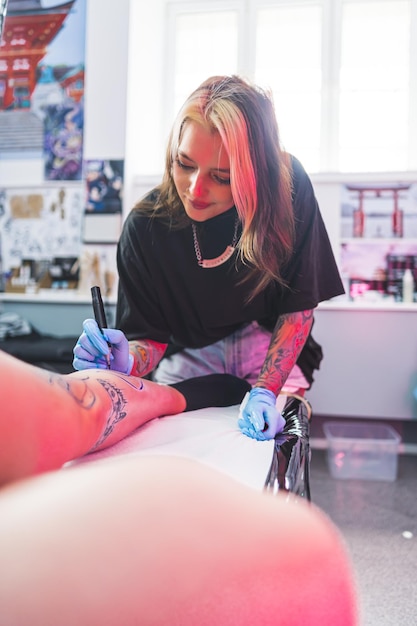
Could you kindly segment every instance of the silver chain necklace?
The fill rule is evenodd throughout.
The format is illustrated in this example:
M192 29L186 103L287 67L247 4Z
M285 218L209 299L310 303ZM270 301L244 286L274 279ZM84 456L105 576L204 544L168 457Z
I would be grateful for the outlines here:
M236 217L233 238L231 244L227 246L223 253L216 257L211 259L203 259L200 246L198 241L196 225L193 222L192 226L193 238L195 254L198 262L199 266L205 268L211 268L219 266L225 263L234 253L238 237L238 229L239 221Z

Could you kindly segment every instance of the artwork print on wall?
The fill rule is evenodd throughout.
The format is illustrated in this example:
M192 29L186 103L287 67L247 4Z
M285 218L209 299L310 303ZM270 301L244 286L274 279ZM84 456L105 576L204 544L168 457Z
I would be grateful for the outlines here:
M80 180L82 176L83 117L86 0L25 0L9 0L1 43L0 66L0 151L2 159L36 159L43 161L44 180ZM0 181L3 185L8 181Z
M86 188L86 197L83 239L84 243L116 243L120 235L122 220L122 204L124 165L124 160L89 160L84 162L84 172Z
M67 184L61 186L20 189L11 188L0 191L0 230L2 234L2 257L3 271L7 279L11 273L22 275L22 268L30 268L30 276L25 271L24 276L28 281L32 279L37 280L45 271L49 271L52 277L51 267L62 265L59 259L73 259L74 263L80 254L81 239L83 196L82 185Z
M50 180L80 180L82 176L83 127L83 109L81 104L76 105L66 104L47 107L44 122L44 133L45 179Z

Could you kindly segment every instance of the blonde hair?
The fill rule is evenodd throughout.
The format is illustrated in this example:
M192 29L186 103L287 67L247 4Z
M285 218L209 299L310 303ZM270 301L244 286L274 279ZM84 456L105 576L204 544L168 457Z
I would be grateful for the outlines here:
M292 254L294 234L290 161L289 156L281 150L276 119L271 96L260 88L237 76L214 76L202 83L189 97L179 112L173 126L167 147L165 171L154 216L169 217L171 224L182 225L188 221L173 180L172 169L186 121L195 121L214 131L218 132L229 157L230 165L231 191L242 227L242 233L238 246L241 260L259 275L259 279L251 297L260 292L273 280L285 285L281 272Z

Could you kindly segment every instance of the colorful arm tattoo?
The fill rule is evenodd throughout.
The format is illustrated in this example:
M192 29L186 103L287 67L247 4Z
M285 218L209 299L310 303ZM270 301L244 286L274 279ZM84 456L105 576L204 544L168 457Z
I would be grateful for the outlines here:
M297 359L308 337L313 321L313 309L300 312L285 314L279 317L271 338L271 342L266 357L256 384L258 386L269 389L277 395L281 390Z
M166 351L167 345L150 340L135 340L129 342L130 351L134 358L134 364L131 373L132 376L142 377L152 371L158 364Z

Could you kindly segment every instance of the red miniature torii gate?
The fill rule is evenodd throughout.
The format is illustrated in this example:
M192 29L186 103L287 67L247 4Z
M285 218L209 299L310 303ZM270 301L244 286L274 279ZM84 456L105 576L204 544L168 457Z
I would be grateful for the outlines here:
M364 232L365 221L364 202L366 194L371 194L377 197L381 197L386 194L390 197L392 196L394 205L392 219L392 228L394 237L403 237L403 212L399 206L400 192L408 190L411 184L397 184L392 186L386 185L375 186L361 185L346 185L347 189L358 194L358 200L359 204L358 209L354 211L354 220L353 233L354 237L362 237Z

